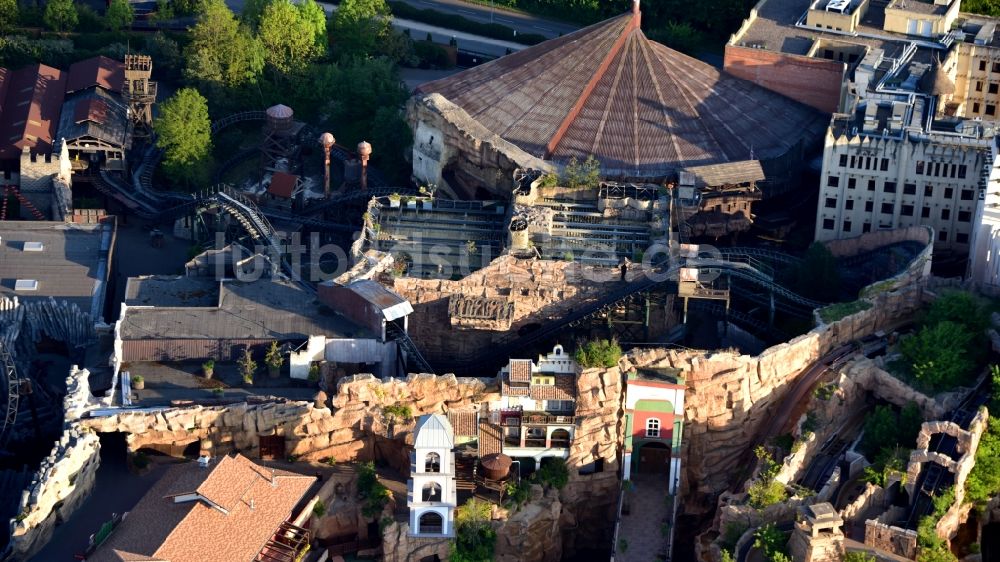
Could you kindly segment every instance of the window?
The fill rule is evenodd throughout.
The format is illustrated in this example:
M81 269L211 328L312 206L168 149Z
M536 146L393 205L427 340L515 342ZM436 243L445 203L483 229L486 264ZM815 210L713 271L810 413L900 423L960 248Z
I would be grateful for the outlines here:
M983 84L981 81L977 81L975 87L976 91L978 92L982 92L982 88Z
M845 153L845 155L840 155L839 158L839 166L842 167L846 167L848 162L848 157Z
M988 92L991 94L995 94L1000 93L1000 84L994 83L991 82L988 87Z
M420 515L418 522L418 534L441 534L444 532L443 523L443 517L438 513L429 511Z
M865 233L869 233L871 230L871 224L869 223L864 223L863 226L862 232Z
M827 185L830 187L838 187L839 185L839 177L837 176L832 176L832 175L828 177Z
M925 174L924 173L925 165L925 161L919 161L917 162L916 163L916 174L921 175Z
M942 209L940 215L941 220L949 220L950 218L950 209L945 208L947 209Z
M959 211L957 217L959 222L971 222L971 211Z
M938 233L938 241L943 242L947 242L948 240L947 231L941 229Z
M440 465L441 459L438 453L431 452L426 455L425 460L425 464L424 471L430 473L439 473L441 468Z
M891 203L883 203L881 206L881 212L884 214L893 214L894 210L894 205Z
M876 183L874 179L870 179L868 182L868 191L875 191L876 187Z
M921 218L929 218L930 216L930 208L926 206L922 208Z
M979 70L985 72L986 70L986 62L985 60L981 60L980 62L979 60Z
M968 234L964 233L957 233L956 236L956 242L962 244L967 244L969 238Z
M903 190L904 195L915 195L916 191L916 185L914 184L906 183L908 184L904 184L904 192Z
M833 230L834 228L834 220L832 219L824 219L823 222L823 229L826 230Z
M851 221L846 221L846 219L843 223L843 232L847 233L851 232L852 225Z
M656 418L648 418L646 425L646 429L645 433L646 437L650 437L657 438L660 436L660 420Z
M963 179L966 178L967 170L967 166L965 165L959 165L958 168L958 177Z
M882 158L880 164L880 170L883 171L888 171L889 164L889 160L885 158Z
M873 202L868 200L865 204L865 211L871 213L869 212L873 212Z
M974 102L972 108L972 113L979 113L980 111L980 103L976 102Z
M947 199L953 199L954 195L954 189L949 187L950 188L945 188L944 193L944 198Z
M902 205L901 208L901 215L904 216L913 216L914 212L914 208L913 205Z
M996 73L1000 73L1000 62L994 62L992 65L992 72Z
M421 501L426 502L441 502L441 486L438 484L433 482L429 482L422 487Z
M828 208L836 208L837 204L837 199L828 197L825 200L825 207Z
M848 178L848 182L847 185L848 189L855 189L856 187L856 179L854 178Z
M986 115L993 116L996 114L996 106L993 104L986 104L985 109L985 111Z
M547 410L552 411L573 411L574 402L571 400L549 400L547 402L548 406Z
M933 197L933 186L929 185L925 185L924 192L924 197Z
M884 184L884 190L883 188L884 193L895 193L896 191L896 183L887 181Z
M974 194L973 190L962 190L960 194L960 196L961 200L966 201L972 201L974 198Z
M845 210L853 210L854 208L854 201L853 199L849 199L845 201Z

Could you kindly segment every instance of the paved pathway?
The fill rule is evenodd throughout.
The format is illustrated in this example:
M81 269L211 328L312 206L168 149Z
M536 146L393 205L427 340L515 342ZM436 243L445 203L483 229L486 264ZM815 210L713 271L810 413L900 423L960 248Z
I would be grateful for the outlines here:
M622 514L615 562L654 562L658 555L665 551L667 542L664 524L671 516L670 509L667 499L667 476L644 474L638 474L633 479L634 489L629 492L630 511L628 515ZM627 549L620 548L627 543Z

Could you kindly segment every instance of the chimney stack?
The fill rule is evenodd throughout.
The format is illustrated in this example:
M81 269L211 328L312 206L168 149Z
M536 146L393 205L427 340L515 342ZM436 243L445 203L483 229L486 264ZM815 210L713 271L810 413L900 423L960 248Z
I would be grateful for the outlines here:
M324 194L327 199L330 195L330 160L331 148L336 142L334 137L330 132L326 132L321 135L320 140L324 150Z
M635 29L639 29L641 26L641 17L640 0L633 0L632 15L633 13L633 25Z
M357 151L361 164L361 186L362 190L367 190L367 169L368 161L372 153L372 148L370 144L363 140L358 144Z

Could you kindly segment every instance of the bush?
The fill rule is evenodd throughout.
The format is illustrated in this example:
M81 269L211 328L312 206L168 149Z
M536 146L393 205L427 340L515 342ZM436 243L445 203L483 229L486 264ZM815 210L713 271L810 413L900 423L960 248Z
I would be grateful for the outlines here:
M412 418L412 412L410 406L395 404L397 405L392 405L383 407L383 415L388 419L392 421L402 421L409 422Z
M974 373L975 363L969 352L974 338L963 325L947 320L939 323L922 327L918 333L901 340L900 350L909 365L912 375L921 386L932 392L948 390L967 383Z
M782 483L773 480L780 468L768 451L759 445L753 452L761 464L758 479L748 487L748 502L750 506L759 509L784 501L788 496L786 488Z
M573 189L582 188L594 188L599 186L601 175L601 167L595 156L591 155L581 164L575 156L570 158L564 169L560 179L563 186Z
M559 489L565 487L568 482L569 473L565 461L560 458L550 457L542 460L541 466L534 476L539 483Z
M755 539L754 543L754 547L760 550L766 560L773 562L788 560L786 547L788 540L784 533L773 524L769 523L758 528L754 535Z
M326 507L324 502L319 498L313 506L313 514L317 517L322 517L326 512Z
M1000 492L1000 418L991 417L988 422L988 428L981 438L976 455L975 464L966 481L966 497L969 501L979 504L985 503Z
M892 407L884 405L876 407L874 411L866 416L864 428L864 435L860 444L860 448L867 458L872 459L879 455L882 451L899 447L911 448L915 443L923 419L919 409L912 401L897 415Z
M449 560L453 562L489 562L493 560L493 555L496 539L496 533L490 524L491 516L491 504L487 502L473 498L455 510L456 539L452 544Z
M854 314L871 308L872 304L864 300L856 300L848 303L837 303L822 308L818 311L821 318L825 323L832 323Z
M382 512L384 507L391 497L391 494L387 488L379 482L374 466L373 462L368 462L361 466L358 472L358 493L366 499L362 509L363 516L371 518Z
M448 69L454 66L446 49L430 41L417 41L413 43L414 54L418 60L418 67L423 68Z
M859 551L854 551L850 552L847 552L843 558L843 562L877 562L876 557L865 552Z
M618 343L617 339L608 340L604 339L587 342L579 345L574 353L574 358L578 364L586 368L599 367L603 367L608 368L616 366L622 355L622 351Z

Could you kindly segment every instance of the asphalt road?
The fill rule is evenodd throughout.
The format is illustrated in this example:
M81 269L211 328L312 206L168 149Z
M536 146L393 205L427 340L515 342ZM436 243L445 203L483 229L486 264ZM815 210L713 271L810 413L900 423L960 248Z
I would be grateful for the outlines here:
M577 30L579 26L542 18L528 14L497 8L492 9L488 6L457 0L399 0L415 7L423 9L434 9L441 12L460 15L471 20L487 23L497 23L510 27L520 33L530 33L542 35L549 38L554 37Z

